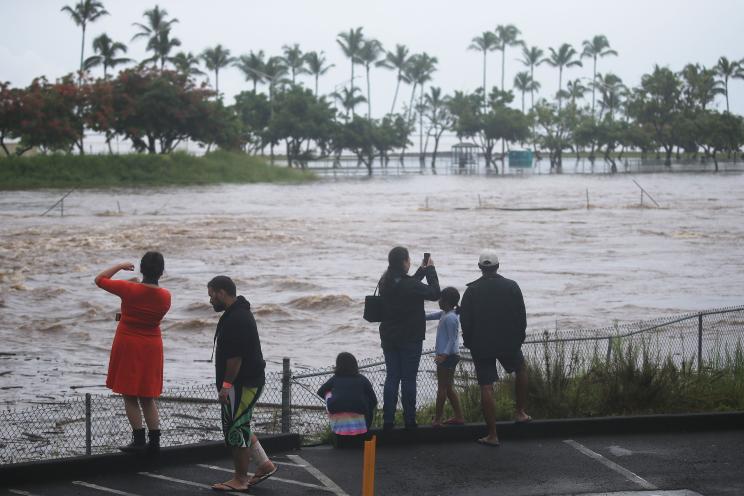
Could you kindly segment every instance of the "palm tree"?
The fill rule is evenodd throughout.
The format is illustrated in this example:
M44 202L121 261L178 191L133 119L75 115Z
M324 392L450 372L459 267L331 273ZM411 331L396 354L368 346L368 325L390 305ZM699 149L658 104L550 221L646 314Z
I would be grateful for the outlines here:
M246 80L247 81L253 81L253 92L255 93L257 89L257 84L265 82L265 55L262 49L257 52L250 51L248 55L242 55L234 63L235 67L239 69L243 74Z
M521 108L523 113L525 113L525 93L529 91L529 92L533 92L534 90L539 89L539 83L533 80L529 72L525 71L517 73L514 79L514 85L515 89L521 92Z
M490 51L494 51L497 47L498 39L495 33L488 31L484 31L481 36L477 36L472 39L468 49L471 50L481 51L483 54L483 89L484 97L483 106L487 107L487 94L488 92L486 84L487 53Z
M595 81L597 74L597 61L599 57L604 57L612 55L617 56L618 52L610 48L609 42L606 36L602 35L595 35L592 39L583 41L583 51L580 58L591 58L593 61L593 75L592 80ZM595 110L595 87L592 85L592 104L591 111L593 117Z
M505 86L505 62L506 48L514 46L524 46L524 42L519 39L521 32L516 26L509 24L507 25L498 25L495 29L495 33L497 40L497 50L501 50L502 55L501 91L506 91Z
M319 77L325 75L329 70L335 66L334 64L328 64L325 55L323 51L320 52L312 51L305 54L305 59L308 69L308 73L314 77L315 83L315 96L318 97L318 85Z
M370 73L370 69L372 65L377 63L384 52L382 45L378 40L371 39L364 41L358 53L358 57L359 63L365 67L366 74L368 111L367 118L371 119L371 94Z
M533 82L533 87L530 91L531 95L531 108L534 108L534 92L539 89L540 85L534 78L534 68L544 62L544 51L535 46L528 48L523 46L522 54L523 56L521 60L524 66L528 67L530 71L530 78Z
M200 59L191 52L183 52L183 51L176 54L171 60L177 71L178 72L187 76L191 77L202 76L206 74L203 71L199 69Z
M612 73L607 73L603 75L598 72L592 87L598 87L601 95L600 104L601 107L600 118L606 109L611 120L614 116L614 111L620 106L621 98L627 93L628 89L623 83L621 78Z
M423 157L423 123L424 93L425 83L431 80L433 74L436 70L436 65L439 59L429 56L426 52L412 56L408 76L413 82L413 89L409 111L408 121L410 122L410 115L413 105L413 100L417 86L420 87L419 108L420 154L420 160L423 166L424 155Z
M581 61L575 57L577 57L577 52L570 44L564 43L559 48L557 51L553 48L549 48L550 56L543 60L553 67L558 67L559 71L558 107L559 113L562 108L562 76L564 68L578 66L582 66Z
M355 76L354 75L354 67L358 62L358 53L362 46L364 39L363 30L362 26L355 29L351 29L347 32L339 33L336 41L342 50L345 56L351 60L351 69L350 88L353 88ZM354 110L352 107L352 114Z
M584 94L587 92L588 88L582 84L581 80L577 78L567 83L567 88L563 95L570 99L572 104L576 105L576 100L583 98Z
M81 27L82 35L80 61L80 68L81 74L84 69L84 54L86 29L88 24L94 22L101 17L109 14L105 9L100 1L96 0L80 0L74 7L66 6L62 7L61 11L69 14L75 24Z
M230 56L230 50L225 48L220 43L213 48L208 48L204 50L201 56L207 69L215 72L215 91L219 99L220 96L219 89L219 73L220 69L230 66L234 62L234 58Z
M736 61L730 61L725 57L720 57L715 68L719 76L723 78L723 87L726 100L726 111L729 112L729 98L728 83L730 78L744 78L744 74L742 71L741 63Z
M176 38L170 38L170 32L172 25L178 22L177 18L167 19L168 12L156 5L153 9L146 10L143 14L146 19L146 24L138 23L132 24L141 30L132 37L132 41L141 38L146 38L148 41L146 50L153 52L153 57L146 59L143 63L160 61L161 70L169 59L168 56L173 47L180 46L181 42Z
M104 79L107 78L107 72L108 68L114 68L115 66L127 63L131 61L129 58L117 57L118 52L127 53L127 48L123 43L115 42L106 34L102 34L93 40L93 49L96 54L86 59L84 63L85 70L101 65L104 72Z
M350 114L356 106L365 102L366 98L362 94L357 95L357 93L362 91L357 87L353 87L350 89L343 87L340 92L335 92L331 95L335 98L345 111L346 117L349 120Z
M289 70L291 77L291 81L293 85L296 84L296 75L305 73L307 72L304 67L305 63L305 59L299 45L295 43L293 46L285 45L282 47L284 55L283 59L285 67Z
M410 83L410 81L406 76L408 65L410 61L409 50L405 45L397 44L394 52L388 51L384 60L377 63L378 66L396 70L397 74L396 78L397 82L393 100L391 107L390 114L394 113L401 82Z
M283 58L278 56L272 56L265 62L263 69L263 74L264 78L269 84L269 102L271 103L273 99L274 89L277 85L283 85L290 81L285 77L288 71Z

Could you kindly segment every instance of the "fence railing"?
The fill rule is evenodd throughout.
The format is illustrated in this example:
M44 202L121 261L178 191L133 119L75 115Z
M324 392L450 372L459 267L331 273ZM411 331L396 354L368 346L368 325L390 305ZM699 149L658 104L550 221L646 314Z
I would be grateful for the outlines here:
M531 332L521 349L532 366L548 367L547 355L557 353L571 357L573 373L580 373L598 356L607 356L642 345L660 359L671 360L676 364L694 364L698 371L706 367L715 367L736 349L741 352L744 339L744 305L594 329ZM64 401L39 405L28 409L0 411L0 464L112 452L129 441L131 433L120 396L87 394ZM282 372L267 374L267 383L253 418L254 431L261 433L298 432L308 441L318 440L329 428L323 400L315 392L333 373L333 367L297 372L291 370L289 359L284 359ZM221 440L221 421L214 383L167 390L158 400L163 446ZM429 407L436 396L437 384L433 349L423 352L417 380L417 406L422 409ZM359 361L360 370L370 381L381 401L385 377L385 360L379 357ZM462 359L455 377L459 384L473 383L475 374L468 350L462 349Z

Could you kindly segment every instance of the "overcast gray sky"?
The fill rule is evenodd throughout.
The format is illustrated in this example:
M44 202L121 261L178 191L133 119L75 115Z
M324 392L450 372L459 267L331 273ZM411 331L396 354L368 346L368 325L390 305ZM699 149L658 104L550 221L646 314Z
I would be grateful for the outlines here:
M306 0L242 0L215 0L210 2L191 0L102 0L110 14L88 27L86 56L91 54L90 41L101 32L130 45L129 57L143 59L145 40L129 41L136 31L131 23L142 22L142 13L157 4L179 19L172 34L183 41L183 49L197 53L220 42L236 55L262 49L269 55L280 55L283 44L299 43L303 50L323 50L336 66L321 81L321 92L330 92L349 81L350 67L335 41L338 33L362 25L366 36L378 39L390 50L398 43L405 44L414 52L426 51L440 60L432 83L448 93L454 90L472 90L481 85L481 55L466 49L473 37L500 24L516 24L528 44L547 49L568 41L580 50L581 42L597 34L605 34L620 56L600 60L599 72L615 72L630 86L637 85L641 76L658 63L679 71L688 61L713 66L721 55L737 60L744 57L744 2L740 0L627 0L611 2L596 0L449 1L437 0ZM44 75L53 79L75 70L79 64L80 30L60 8L74 0L0 0L2 23L0 34L0 78L17 86L27 85L35 76ZM389 109L396 82L393 72L376 69L372 77L373 115L379 116ZM235 68L220 74L220 85L229 103L235 93L250 87ZM557 70L543 64L535 73L542 86L541 95L553 95L557 88ZM744 115L744 80L731 82L730 97L733 111ZM500 79L500 52L489 56L488 87ZM518 49L507 51L507 82L523 68L517 60ZM591 66L587 63L583 68L568 69L564 78L591 77ZM726 107L721 98L716 104L719 109ZM406 100L411 89L403 89Z

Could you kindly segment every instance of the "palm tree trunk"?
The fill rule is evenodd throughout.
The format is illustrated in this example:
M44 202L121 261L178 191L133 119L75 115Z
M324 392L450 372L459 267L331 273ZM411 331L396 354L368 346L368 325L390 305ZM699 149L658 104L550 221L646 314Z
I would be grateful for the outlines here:
M393 114L394 112L395 106L397 99L399 91L401 79L400 80L401 73L400 69L398 72L396 88L393 101L392 104L390 113Z
M501 84L501 88L500 88L502 92L505 91L505 55L506 45L505 43L502 47L502 63Z
M315 97L317 100L318 94L318 88L319 74L316 74L315 77Z
M595 53L594 57L593 68L592 92L592 106L591 110L592 114L592 119L596 118L595 117L595 102L596 80L596 72L597 56Z
M728 77L725 77L724 84L725 88L726 104L726 110L728 114L730 112L729 107L729 101L728 82Z
M350 88L350 92L353 97L354 83L354 62L353 57L350 57L351 61L351 71ZM351 113L352 115L354 112L354 105L352 102ZM347 112L347 116L349 114L348 110Z
M484 92L483 100L483 104L484 110L487 106L487 91L486 82L487 60L487 50L484 49L483 54L484 52L483 69L483 94Z
M82 74L84 67L84 54L85 40L86 26L84 22L82 25L82 38L81 45L80 66L80 78L82 78Z
M371 120L371 91L370 76L369 65L366 65L366 70L367 90L368 112L367 118Z
M558 101L558 109L560 113L562 106L562 66L560 66L559 69L559 80Z
M215 89L217 96L218 100L219 98L219 77L218 73L219 73L218 69L215 69Z
M530 79L531 81L531 86L534 86L534 65L530 65L531 71ZM531 111L534 107L534 88L531 87L530 91L531 95Z
M415 91L417 88L417 83L414 82L413 89L412 87L412 92L410 101L407 116L407 121L410 121L412 108L415 95Z
M525 92L523 89L522 94L522 112L524 115L525 111Z
M256 93L257 89L257 80L255 79L253 79L253 92Z
M420 90L419 115L420 140L420 161L422 168L424 167L425 157L424 158L423 137L423 112L424 90L424 84L422 84Z

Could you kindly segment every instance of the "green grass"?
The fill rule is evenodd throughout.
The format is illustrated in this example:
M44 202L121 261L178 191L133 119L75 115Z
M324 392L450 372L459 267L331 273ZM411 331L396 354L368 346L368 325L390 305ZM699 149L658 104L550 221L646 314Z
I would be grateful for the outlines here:
M9 190L47 188L84 188L146 186L178 186L226 183L247 183L270 182L295 183L313 180L315 176L308 172L269 165L263 159L243 154L218 151L199 157L181 153L162 155L136 154L114 155L88 155L84 156L61 154L40 155L25 157L8 157L0 160L0 190Z

